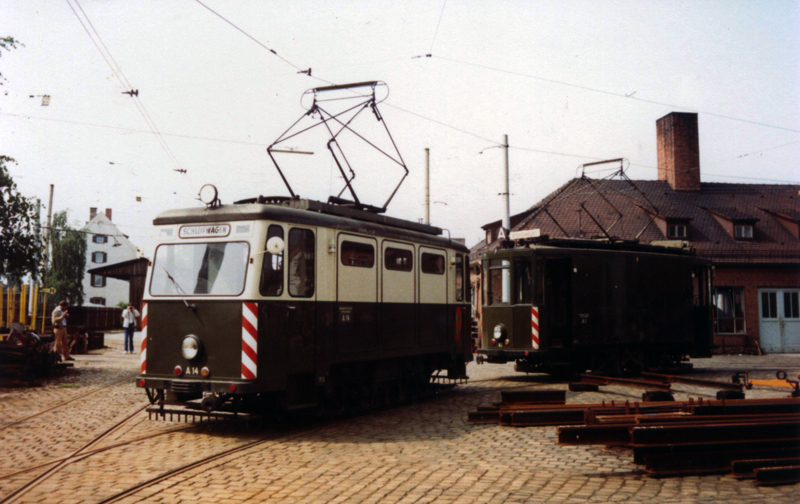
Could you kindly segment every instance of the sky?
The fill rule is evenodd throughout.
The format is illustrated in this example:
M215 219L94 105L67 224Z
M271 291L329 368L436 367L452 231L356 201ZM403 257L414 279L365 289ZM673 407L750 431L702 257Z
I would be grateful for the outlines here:
M3 36L11 35L25 45L0 55L0 153L17 159L9 169L22 194L47 201L50 183L55 185L53 211L67 210L76 226L88 221L90 207L113 208L113 220L148 257L154 245L152 220L166 209L198 206L197 194L202 184L214 183L224 204L258 195L289 195L265 149L306 112L300 100L306 90L326 85L378 80L387 83L389 95L378 108L410 172L388 209L389 215L415 221L423 217L424 148L431 149L431 222L472 245L482 238L481 226L502 217L503 134L509 137L511 214L521 212L580 173L581 163L625 157L628 177L638 181L657 178L655 120L673 111L698 112L702 182L800 184L800 2L789 0L748 1L500 1L442 0L377 2L373 1L73 0L6 0L0 4ZM284 155L288 180L298 195L323 200L340 190L342 182L320 134L288 140L281 146L310 151L313 155ZM402 175L402 168L349 140L347 154L357 172L356 187L360 200L381 207ZM368 112L359 116L356 130L386 146L380 123ZM611 173L586 169L595 178ZM122 93L132 88L140 92L136 98ZM50 95L49 106L42 106L41 95Z

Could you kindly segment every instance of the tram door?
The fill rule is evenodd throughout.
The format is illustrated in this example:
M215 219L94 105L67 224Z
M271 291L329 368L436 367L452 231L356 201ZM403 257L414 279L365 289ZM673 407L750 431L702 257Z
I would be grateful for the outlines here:
M416 274L414 246L410 244L386 240L382 241L382 263L380 296L381 326L381 340L383 349L400 349L413 347L416 339L415 329L416 325Z
M447 342L447 277L446 254L445 250L423 247L419 247L419 313L420 345L425 346L441 345Z
M546 259L544 277L544 307L541 311L542 321L541 325L548 328L550 346L556 348L572 346L572 329L570 317L571 305L572 261L568 258L558 258L556 259Z
M337 240L337 303L336 316L337 348L339 352L361 352L377 349L381 345L378 336L378 279L377 240L344 233L340 233Z

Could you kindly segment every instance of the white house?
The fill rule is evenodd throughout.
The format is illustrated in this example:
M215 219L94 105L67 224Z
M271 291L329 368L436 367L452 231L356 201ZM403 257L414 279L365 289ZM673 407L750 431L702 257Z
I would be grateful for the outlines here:
M113 264L137 258L137 249L119 229L111 221L112 209L106 209L105 214L97 212L97 208L91 207L90 212L90 220L82 229L87 238L87 249L86 266L87 270L106 264ZM85 295L84 305L114 307L120 302L129 302L129 284L125 281L85 273L83 287Z

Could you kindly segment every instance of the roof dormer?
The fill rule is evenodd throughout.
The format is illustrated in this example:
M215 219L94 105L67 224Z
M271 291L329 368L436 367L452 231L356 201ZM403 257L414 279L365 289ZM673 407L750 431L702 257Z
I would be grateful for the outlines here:
M722 208L714 209L701 207L712 215L734 240L751 241L755 239L755 226L759 219L752 215L740 211L735 208Z
M796 239L800 240L800 212L793 210L771 210L759 207L760 210L772 216Z

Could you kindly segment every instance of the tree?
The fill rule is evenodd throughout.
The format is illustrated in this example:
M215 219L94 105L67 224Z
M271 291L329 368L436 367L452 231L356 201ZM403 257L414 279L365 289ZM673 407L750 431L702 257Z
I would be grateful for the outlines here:
M15 49L18 45L25 46L17 40L10 36L5 37L0 37L0 56L2 56L2 50L10 51L11 49ZM3 85L3 81L7 80L2 76L2 73L0 73L0 85Z
M87 243L85 234L76 230L69 225L67 211L62 211L54 215L50 234L52 257L46 273L45 284L56 289L55 299L59 301L65 299L74 305L82 305L84 299L83 282L85 272Z
M17 187L7 170L6 164L16 163L14 159L0 154L0 276L4 277L12 284L19 284L23 275L36 273L41 259L41 247L36 232L37 218L35 200L23 196L17 191Z

